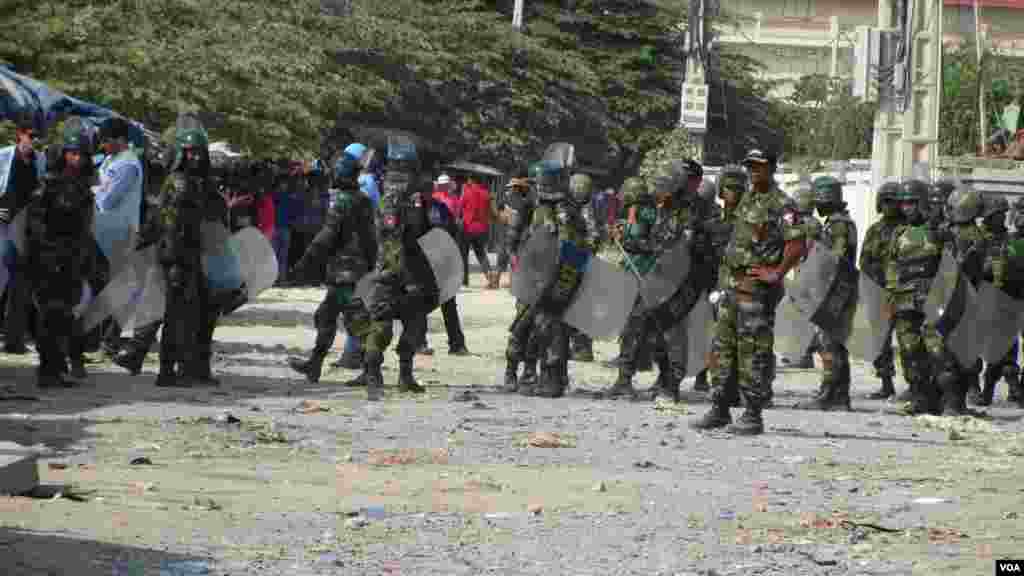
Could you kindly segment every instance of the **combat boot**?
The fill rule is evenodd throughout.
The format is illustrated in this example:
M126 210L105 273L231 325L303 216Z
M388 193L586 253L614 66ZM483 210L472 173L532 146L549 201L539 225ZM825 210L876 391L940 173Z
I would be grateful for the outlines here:
M736 423L731 424L726 427L726 431L735 435L748 436L759 435L763 433L764 429L761 406L755 401L745 397L747 407Z
M1024 386L1020 377L1018 374L1009 374L1005 376L1008 383L1009 390L1007 400L1012 403L1015 402L1019 403L1024 407L1024 394L1022 394Z
M616 381L610 389L605 392L605 397L610 399L625 398L632 399L636 397L636 391L632 385L632 374L630 371L620 368L618 376Z
M525 396L533 396L536 394L537 382L537 361L533 360L528 360L524 362L523 371L518 383L518 394Z
M958 392L959 379L956 374L947 371L940 374L936 379L936 384L940 391L942 396L942 416L958 416L963 414L960 404L960 400Z
M114 364L125 369L133 376L140 374L142 369L146 353L146 349L140 349L132 344L130 344L118 353L113 359Z
M567 387L567 381L563 380L563 370L558 364L553 365L546 365L542 368L540 380L536 395L543 398L559 398L564 395Z
M689 428L696 430L709 430L723 428L732 424L732 419L728 403L722 401L718 398L714 398L711 409L705 415L700 418L690 422Z
M324 354L314 352L308 360L303 360L299 358L289 358L288 363L289 367L294 371L305 376L307 381L313 384L318 383L321 376L323 363L325 358Z
M827 411L832 410L837 392L836 382L834 378L827 379L823 379L818 391L812 399L805 402L797 403L796 408L802 410L808 410Z
M189 388L193 387L193 383L191 379L182 374L179 374L175 368L161 365L155 384L158 387L174 387Z
M705 368L696 374L693 390L697 392L708 392L710 389L707 379L707 369Z
M368 351L364 353L364 373L367 392L367 400L373 402L380 401L382 397L383 381L381 370L383 362L383 354L380 352L372 352Z
M511 362L507 362L504 374L504 380L501 388L501 392L511 394L516 393L519 386L517 372L518 363L515 363Z
M345 352L335 361L330 364L331 368L339 369L358 370L362 368L363 364L363 354L360 350L359 352Z
M984 374L984 386L978 399L974 404L978 406L989 406L993 403L996 385L1002 376L1002 371L993 374L994 370L987 370Z
M879 390L868 395L868 399L884 400L894 395L895 393L892 376L886 375L881 377L882 384Z
M678 384L674 382L670 372L666 370L660 370L654 386L652 400L656 400L659 398L665 398L677 404L680 400L680 392Z
M400 358L399 375L399 380L398 385L399 391L413 393L417 394L424 393L425 389L416 381L413 371L413 358Z

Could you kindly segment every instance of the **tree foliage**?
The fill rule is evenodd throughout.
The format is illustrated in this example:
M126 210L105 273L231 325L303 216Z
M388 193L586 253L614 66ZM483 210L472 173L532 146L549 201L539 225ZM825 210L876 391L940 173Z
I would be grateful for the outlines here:
M972 44L968 43L961 47L956 47L943 51L943 74L939 130L939 142L940 154L952 156L979 154L979 95L984 89L988 132L992 132L1001 125L1002 108L1015 101L1021 104L1021 79L1024 75L1024 63L993 52L984 52L980 66L974 49L966 48Z
M9 0L0 16L0 26L13 33L0 37L0 60L71 95L107 106L160 132L183 110L203 110L213 137L228 140L255 155L307 155L321 153L327 127L379 126L412 131L446 157L463 157L509 169L537 157L548 141L568 140L576 144L584 162L608 168L617 177L634 172L647 151L659 145L676 125L683 65L679 24L685 17L678 2L629 0L529 1L522 33L511 27L510 2L495 0L353 0L349 2L246 0L153 0L146 2L79 0ZM748 64L723 55L722 76L741 85L753 77Z
M775 102L776 121L780 124L786 135L784 155L792 160L811 161L870 158L874 117L877 107L875 103L860 101L852 95L852 87L848 82L831 78L825 75L816 74L800 77L790 98Z

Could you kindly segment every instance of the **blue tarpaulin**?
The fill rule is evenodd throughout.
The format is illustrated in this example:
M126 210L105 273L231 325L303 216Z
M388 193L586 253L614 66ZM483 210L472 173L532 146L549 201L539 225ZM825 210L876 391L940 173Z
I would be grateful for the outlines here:
M13 120L19 113L28 112L34 117L37 130L46 131L65 116L80 116L98 128L107 120L119 115L114 112L99 105L75 98L53 89L42 82L17 73L7 67L0 65L0 120ZM142 126L131 121L133 128L130 138L132 144L141 150L145 144L145 136Z

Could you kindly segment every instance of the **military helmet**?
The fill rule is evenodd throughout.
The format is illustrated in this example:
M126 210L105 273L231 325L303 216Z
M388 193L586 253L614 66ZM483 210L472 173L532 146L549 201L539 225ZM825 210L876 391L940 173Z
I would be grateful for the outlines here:
M68 119L64 124L63 139L62 146L63 150L78 150L84 156L91 156L94 149L94 142L93 140L94 130L84 122L81 118L76 116Z
M359 143L353 143L346 147L336 161L333 168L333 175L336 180L349 180L356 177L358 174L361 162L367 152L367 148L363 145Z
M876 197L876 209L879 213L883 211L883 205L888 202L898 202L901 198L904 192L903 187L899 182L886 182L878 189Z
M837 207L843 205L842 184L839 180L831 176L822 176L815 179L812 184L814 190L815 200L816 207Z
M623 182L621 189L624 205L630 205L635 204L651 197L650 190L641 177L630 177Z
M1005 196L996 194L983 195L983 210L982 217L986 219L1001 213L1004 217L1010 211L1010 206L1009 202Z
M180 150L187 147L204 148L208 148L209 144L208 135L201 121L198 116L192 113L183 113L178 116L175 127L175 141L176 147Z
M945 205L946 202L950 195L956 187L956 183L952 180L948 179L943 179L934 183L931 187L929 194L929 203L934 204Z
M592 179L589 175L582 173L576 173L571 176L569 183L570 194L576 203L581 204L590 202L593 189Z
M950 221L956 224L963 224L971 222L981 214L983 207L983 201L981 196L974 188L964 185L959 185L949 197L947 201L947 213Z
M802 215L810 215L814 211L816 200L815 193L811 186L804 184L799 185L795 194L797 209Z
M773 220L771 211L766 207L755 204L743 211L742 218L747 224L754 225L763 225L770 224Z
M689 174L686 166L683 161L679 160L665 162L658 168L653 179L653 185L654 191L658 194L674 194L681 188L686 186Z
M688 176L694 176L699 178L703 178L703 168L701 164L696 160L692 158L684 158L683 162Z
M746 190L749 178L747 172L740 166L733 163L722 168L719 178L719 188L734 187L740 187L742 191Z

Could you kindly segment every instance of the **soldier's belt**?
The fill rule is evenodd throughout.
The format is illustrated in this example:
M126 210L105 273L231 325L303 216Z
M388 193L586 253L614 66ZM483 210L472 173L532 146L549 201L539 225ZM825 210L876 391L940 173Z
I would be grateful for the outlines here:
M930 280L938 273L939 260L933 257L928 257L904 263L900 268L898 275L899 281L901 284L915 281Z

